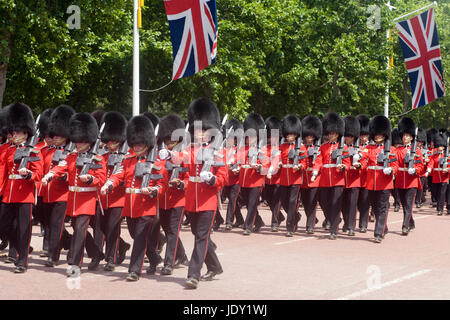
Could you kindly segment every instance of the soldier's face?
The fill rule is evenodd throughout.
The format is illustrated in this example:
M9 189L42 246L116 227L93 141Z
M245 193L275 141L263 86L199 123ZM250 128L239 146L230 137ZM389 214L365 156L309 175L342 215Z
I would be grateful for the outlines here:
M107 149L112 152L114 152L118 150L120 145L120 142L116 141L108 141L106 144Z
M338 133L334 132L332 132L328 134L328 137L330 142L334 142L337 141L338 137L339 137Z
M297 138L297 136L293 134L290 134L286 136L286 141L290 143L294 143L296 138Z
M439 152L443 152L445 148L444 146L440 146L437 148Z
M86 143L80 142L79 143L75 143L76 148L78 153L82 153L88 150L91 144L90 143Z
M422 141L418 141L417 143L417 147L419 148L423 148L424 145Z
M134 152L137 156L140 156L144 154L148 149L147 145L143 144L135 144L137 145L133 145L132 148Z
M412 136L410 134L406 133L404 133L402 137L402 141L404 145L410 144L412 140Z
M54 136L52 140L52 143L56 146L62 146L66 144L67 138L65 137L58 136Z
M385 138L385 136L381 134L376 134L378 135L375 135L374 139L375 143L379 144L383 142L384 142Z
M176 146L178 142L177 141L173 141L169 139L171 138L168 138L164 139L164 144L166 145L167 149L171 150Z
M194 138L196 142L201 143L206 143L208 142L208 138L205 130L194 129Z
M305 137L306 144L311 145L314 143L314 136L309 135Z
M369 140L369 135L360 135L360 139L361 143L367 143Z
M10 141L15 144L18 145L19 145L25 142L28 138L28 133L23 131L13 131L11 137Z
M355 139L355 138L351 136L347 136L343 139L345 140L345 144L349 145L354 143Z
M49 136L45 136L44 138L44 142L45 141L47 145L53 145L54 143L53 138L52 138Z

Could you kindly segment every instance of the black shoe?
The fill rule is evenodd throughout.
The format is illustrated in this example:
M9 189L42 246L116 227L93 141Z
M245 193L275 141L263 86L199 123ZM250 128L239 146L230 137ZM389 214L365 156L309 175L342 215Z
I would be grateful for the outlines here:
M75 265L69 265L69 266L66 271L67 278L68 277L73 277L71 278L79 277L81 273L81 268Z
M10 264L8 263L13 263L17 260L15 258L11 257L7 257L4 262L5 263Z
M27 268L23 266L16 266L14 269L14 273L25 273L27 269Z
M100 262L103 258L98 256L96 257L94 257L91 261L88 266L88 270L93 271L97 270L98 266L99 266Z
M110 262L106 262L108 263L104 266L104 271L111 272L115 270L115 266L114 263Z
M420 203L416 203L416 208L421 208L421 204Z
M333 233L331 233L329 237L330 240L336 240L337 239L337 235Z
M229 231L232 230L233 227L232 224L226 224L225 229L225 230Z
M28 253L31 254L34 250L35 249L31 246L29 246L29 248Z
M354 230L350 229L348 232L348 236L355 236L355 234Z
M294 233L290 231L289 230L286 234L286 237L293 237L293 235Z
M402 230L402 235L408 235L409 231L409 229L405 227L403 227Z
M0 244L0 251L1 251L7 248L9 244L9 241L7 240L3 240Z
M167 265L163 267L160 272L161 275L170 275L174 272L173 271L172 267L171 267Z
M151 265L146 269L146 273L149 275L154 275L156 272L157 265Z
M367 228L363 227L361 228L360 229L360 233L366 233L367 232Z
M119 247L117 260L116 263L118 265L122 264L126 257L126 253L131 247L131 245L125 242L123 242Z
M50 267L55 267L56 263L55 261L54 261L49 257L47 261L45 262L45 266Z
M49 257L48 251L46 250L42 250L40 254L40 257Z
M443 214L443 211L438 211L437 215L440 216L444 215Z
M181 265L185 266L189 266L189 262L188 258L185 253L185 255L180 259L176 259L174 265L175 268Z
M415 230L415 225L410 225L409 227L409 231L413 230L414 228Z
M243 233L243 235L247 236L251 234L251 231L249 229L245 229Z
M374 241L376 243L381 243L382 239L383 238L379 235L376 235Z
M223 273L223 270L219 270L221 271L209 271L199 279L202 281L212 281L215 276L219 274Z
M264 225L264 223L260 223L256 225L255 225L253 229L253 232L256 233L260 231L261 227L265 226Z
M198 280L192 277L190 277L186 280L185 285L185 287L189 289L197 289L198 285Z
M277 224L273 224L271 228L271 231L274 232L278 232L278 225Z
M314 232L313 228L309 227L308 227L306 231L307 234L314 234Z
M139 280L139 275L135 272L131 272L127 275L126 280L128 281L132 281L134 282Z

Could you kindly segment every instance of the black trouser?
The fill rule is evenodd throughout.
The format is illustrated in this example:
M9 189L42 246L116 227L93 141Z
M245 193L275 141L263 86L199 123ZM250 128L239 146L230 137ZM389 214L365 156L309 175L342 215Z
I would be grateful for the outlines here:
M431 196L433 204L438 202L438 194L439 190L438 190L440 186L439 187L439 183L434 183L433 184L432 179L431 180L430 178L429 183L431 183ZM432 178L431 176L429 177Z
M299 220L297 214L298 216L298 201L300 193L300 185L296 185L284 186L280 185L279 189L280 199L281 204L284 209L287 213L286 223L286 227L288 232L295 232L297 228L297 224Z
M342 186L336 186L334 187L321 187L319 193L320 191L320 197L323 201L324 208L322 208L326 217L330 222L331 225L330 230L330 234L337 234L338 229L340 221L340 214L342 206L342 199L344 187Z
M91 217L90 215L78 215L73 217L72 218L72 226L74 231L72 237L71 244L68 256L68 265L77 265L81 268L83 258L84 250L87 239L87 231Z
M58 262L60 257L61 245L62 245L61 241L64 230L65 232L64 222L67 203L62 201L60 202L48 203L47 207L49 211L49 222L48 237L49 241L48 248L49 257L53 262Z
M200 212L195 212L191 213L191 231L195 238L194 246L188 270L188 277L192 277L198 280L200 279L200 274L202 267L204 261L208 271L218 272L222 272L222 267L215 252L216 246L210 238L210 233L214 219L215 213L214 211L204 211Z
M39 222L41 227L44 231L43 243L42 248L43 251L48 251L49 243L49 235L50 213L50 209L51 209L48 203L44 203L43 201L43 197L37 197L37 202L35 207L34 205L33 214L34 218Z
M402 228L408 228L415 225L414 220L412 215L412 211L413 205L417 190L417 188L411 188L407 189L398 189L399 195L403 210L404 216Z
M161 223L160 218L156 215L151 226L148 234L147 235L148 239L147 240L148 246L147 244L146 255L149 260L151 266L155 266L159 264L162 259L158 250L160 238L162 236L161 231Z
M255 223L255 219L258 214L257 211L257 207L259 203L259 199L261 192L262 187L257 187L251 188L241 187L241 193L244 202L247 207L247 215L244 224L244 229L252 230L253 226Z
M425 202L425 199L427 187L427 183L428 181L426 177L420 177L420 180L422 187L421 189L417 189L417 191L415 199L415 204L421 204Z
M243 223L244 220L237 204L240 188L239 184L235 184L230 186L225 186L222 190L222 195L229 200L228 203L226 217L226 221L225 219L226 224L232 224L235 218L237 223Z
M14 218L14 215L9 213L9 208L7 204L2 202L0 206L0 239L3 241L8 240L9 244L9 252L8 256L15 259L17 258L17 252L15 248L15 232L16 228L15 226L17 222Z
M443 211L444 206L446 198L446 192L448 187L448 183L436 183L432 184L435 186L435 192L437 203L437 211L439 212ZM449 198L447 201L447 205L448 203L448 202Z
M360 214L359 217L359 228L366 228L367 230L368 224L370 207L369 192L365 187L361 187L359 191L357 208Z
M149 239L148 235L154 223L156 216L142 216L144 217L133 218L127 217L127 223L129 230L130 234L133 239L133 246L130 261L128 272L134 272L138 274L141 274L142 269L146 252L149 245Z
M184 207L178 207L165 210L160 208L160 219L161 225L166 235L167 239L164 262L164 266L174 267L175 259L177 257L183 257L185 254L185 250L179 235L181 227L182 218L183 218Z
M106 243L105 250L105 261L115 264L117 258L116 254L118 249L120 235L122 207L112 207L114 208L109 208L104 211L104 215L98 215L96 219L96 226L99 226L101 230L101 234L102 240ZM96 235L100 234L100 233L95 232L95 236ZM99 249L103 247L103 242ZM97 246L99 243L96 238Z
M344 223L344 229L355 230L356 220L357 204L358 200L359 188L345 188L343 192L342 203L342 211Z
M383 236L388 230L387 226L387 222L389 206L389 199L391 190L370 190L369 193L370 202L373 207L373 209L375 216L375 223L374 236Z
M301 188L300 191L301 198L306 215L307 219L306 224L307 229L313 229L315 225L316 214L316 210L318 199L318 194L319 188L315 187L316 188Z
M390 191L392 191L392 195L394 199L394 206L395 208L399 208L400 206L400 202L398 190L399 189L395 188Z
M28 264L28 255L31 238L32 226L32 203L8 203L4 204L1 224L0 227L2 229L1 233L7 234L10 240L10 250L12 244L14 254L17 249L18 256L15 265L27 268ZM13 254L10 251L10 256Z
M280 204L281 206L280 195L279 191L280 185L278 184L266 184L263 189L262 196L262 197L268 204L272 214L271 222L272 226L276 225L276 226L280 225L281 221L280 220Z

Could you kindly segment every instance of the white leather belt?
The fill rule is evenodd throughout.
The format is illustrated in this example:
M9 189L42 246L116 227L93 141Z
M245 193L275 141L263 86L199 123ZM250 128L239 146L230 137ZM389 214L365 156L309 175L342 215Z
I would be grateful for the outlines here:
M7 177L11 180L20 180L25 179L27 178L18 174L12 174Z
M312 172L313 170L313 168L307 168L306 171L308 171Z
M125 191L126 194L139 194L141 193L141 189L135 188L126 188Z
M83 187L73 186L69 186L69 191L76 192L90 192L97 191L97 187Z
M337 164L324 164L323 167L326 168L333 168L337 167Z
M368 166L367 169L374 170L382 170L385 168L382 166Z
M408 168L399 168L398 170L400 171L407 172L408 170Z
M244 165L239 166L242 168L248 169L252 168L251 165L244 164Z
M443 169L441 168L433 168L433 171L443 171Z
M292 164L284 164L283 163L282 168L292 168L295 166Z
M190 176L189 179L190 182L198 182L198 183L202 182L202 181L199 176Z

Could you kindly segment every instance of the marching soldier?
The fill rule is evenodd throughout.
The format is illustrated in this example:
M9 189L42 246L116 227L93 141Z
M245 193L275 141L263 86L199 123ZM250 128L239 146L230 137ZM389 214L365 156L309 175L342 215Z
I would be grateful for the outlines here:
M359 213L359 231L363 233L367 232L367 227L368 227L370 207L369 194L366 186L367 168L363 169L360 169L360 188L358 197L358 201L357 205ZM364 158L368 159L367 158L368 149L367 148L369 144L369 128L370 118L366 115L363 114L356 116L360 123L360 152Z
M160 223L166 235L167 241L164 260L164 265L161 271L161 275L171 275L178 256L181 264L189 264L182 241L179 237L185 204L185 192L188 182L187 166L182 161L184 157L177 154L185 152L187 136L184 130L184 121L178 116L173 113L162 118L159 124L158 141L162 142L167 149L160 149L160 156L169 174L168 184L165 193L160 196L159 204ZM167 154L163 160L162 153ZM173 135L178 129L178 134L174 136ZM176 141L175 137L179 137Z
M335 240L337 237L337 233L340 221L340 214L342 206L342 198L345 181L344 171L350 169L350 158L344 156L348 154L348 149L344 144L344 138L345 124L343 119L337 114L333 112L329 112L324 117L322 121L323 127L323 134L328 136L328 142L322 145L319 150L320 152L313 166L313 173L311 181L314 181L320 173L320 196L324 205L323 209L325 217L330 223L330 240Z
M347 116L344 118L345 126L345 143L349 150L349 156L351 163L351 167L345 171L345 186L343 194L342 207L343 220L344 220L343 232L348 232L348 236L355 236L354 232L356 223L356 218L358 194L361 187L360 174L360 170L364 170L366 166L366 159L360 151L359 145L360 127L360 122L355 116Z
M431 156L435 154L437 151L437 149L434 144L435 139L439 133L437 129L433 128L432 128L428 130L427 131L427 138L428 152L429 156L428 158L427 167L429 166L429 162L431 158ZM429 188L431 196L431 201L430 206L432 207L436 207L437 203L437 196L436 198L437 189L438 185L432 182L433 180L432 175L427 175L428 183Z
M435 194L437 202L436 207L438 215L442 215L444 207L447 187L448 187L449 177L449 169L450 167L448 155L449 154L448 149L448 139L446 135L439 133L437 133L434 138L434 147L436 148L436 152L431 156L427 167L426 176L432 176L432 182L435 187ZM449 214L450 212L447 208L447 214ZM450 203L449 199L447 199L447 203Z
M390 143L391 133L391 126L388 118L384 116L379 115L372 118L370 124L370 138L375 143L368 146L367 181L366 187L369 191L369 198L375 214L375 230L374 228L375 243L380 243L388 230L387 225L387 221L389 205L389 197L393 187L393 178L397 172L398 168L398 163Z
M6 112L6 117L7 131L11 135L10 140L13 144L7 148L4 157L2 189L3 202L4 204L2 218L0 222L0 234L10 233L10 245L17 249L18 256L15 262L14 273L23 273L27 270L28 264L28 256L31 237L31 227L32 207L35 200L35 183L41 179L42 175L42 169L41 154L39 150L34 149L37 139L37 135L35 135L35 127L34 118L31 110L27 105L20 103L15 103L8 106Z
M41 185L42 200L45 206L48 217L48 228L46 231L46 237L48 237L48 258L45 265L49 267L54 267L59 260L60 256L61 246L66 247L70 239L69 233L65 230L64 223L67 204L68 190L69 186L66 175L59 178L54 178L46 185ZM76 113L70 106L62 105L54 110L49 120L48 129L48 134L51 139L51 144L42 150L44 174L49 172L63 160L73 151L69 139L70 134L69 127L70 118Z
M408 235L409 231L415 227L412 211L415 196L420 185L420 176L424 171L424 167L422 154L420 148L417 147L416 134L416 126L414 122L411 118L405 117L399 121L398 128L403 143L402 147L397 148L397 156L399 168L396 178L396 185L403 210L404 216L402 228L402 235Z
M135 281L139 280L143 265L148 243L148 235L154 223L157 212L157 200L165 191L165 186L168 178L166 169L163 166L162 162L157 160L155 131L152 122L146 117L142 115L134 116L129 122L127 128L127 143L133 149L134 154L129 156L122 162L122 166L110 176L100 191L104 196L124 183L125 191L125 202L122 213L127 219L130 234L134 240L128 272L127 281ZM156 256L150 256L150 265L155 265Z
M421 150L422 155L423 159L423 163L424 169L420 175L420 181L418 189L416 194L415 201L416 207L419 208L425 203L426 199L426 191L428 187L427 183L427 179L425 176L426 172L426 168L429 161L429 155L428 150L426 147L427 139L425 130L419 127L418 132L416 139L417 141L417 148Z
M320 142L322 134L322 122L316 116L310 115L302 119L302 132L303 142L306 148L307 156L307 165L302 172L302 183L300 191L301 198L307 219L306 224L306 231L309 235L314 233L314 227L316 223L316 210L318 199L319 183L319 179L316 179L313 183L311 180L314 162L319 154Z
M66 175L69 186L69 191L67 201L66 214L72 217L73 235L68 256L68 262L69 266L66 272L68 277L78 277L81 272L87 230L91 217L95 215L98 198L98 187L102 186L105 180L106 172L106 163L102 157L97 155L98 147L100 142L98 138L99 130L96 120L89 113L79 113L74 115L70 118L69 125L70 134L69 138L75 145L76 151L70 154L62 161L45 175L41 182L44 187L53 179L61 178ZM96 255L101 255L99 251Z
M220 114L214 102L205 98L200 98L192 101L188 108L189 131L193 134L193 143L188 150L187 160L189 171L189 181L186 191L186 210L190 216L191 230L195 238L194 247L188 269L188 275L185 286L191 289L197 289L199 280L210 281L218 274L224 272L215 252L216 246L211 240L210 235L219 199L218 195L220 190L224 185L227 179L226 159L222 150L218 150L217 144L221 141L220 124ZM200 278L200 273L204 261L207 267L207 273ZM218 137L220 141L216 141Z
M242 163L239 167L239 177L240 193L247 208L247 215L245 219L243 235L250 235L252 231L257 232L264 224L258 212L258 207L264 181L263 170L263 161L268 162L265 150L262 149L263 136L261 132L265 127L265 123L260 114L252 113L246 117L243 124L245 133L245 145L238 150L237 158Z
M300 218L298 214L298 201L300 193L300 186L302 183L302 171L306 166L307 162L306 157L306 147L302 143L301 139L302 129L302 122L294 115L286 115L282 121L281 128L282 136L286 142L280 145L280 155L281 167L280 180L279 195L282 206L287 213L286 224L287 231L285 237L292 237L297 228Z
M395 152L397 151L397 149L401 148L403 145L402 139L399 131L397 127L392 130L391 136L392 140L392 145ZM396 176L394 176L394 188L392 191L392 195L394 199L394 212L399 212L400 208L400 201L398 189L396 183Z

